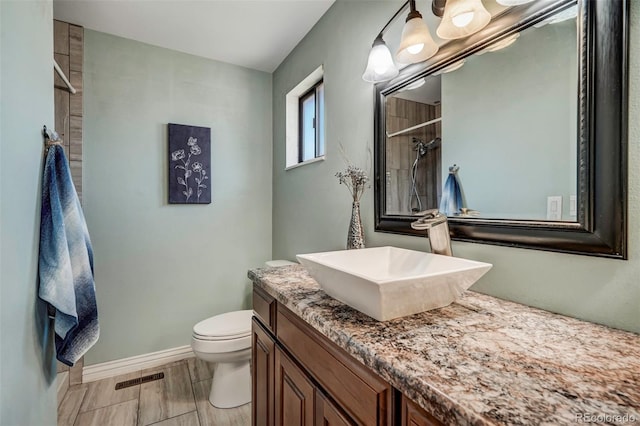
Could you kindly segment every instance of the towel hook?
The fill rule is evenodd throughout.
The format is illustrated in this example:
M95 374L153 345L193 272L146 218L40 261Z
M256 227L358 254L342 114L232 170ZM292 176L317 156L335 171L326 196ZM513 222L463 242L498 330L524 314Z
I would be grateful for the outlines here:
M63 141L62 140L57 133L53 130L48 129L46 125L44 125L42 131L46 151L50 147L54 145L62 145Z

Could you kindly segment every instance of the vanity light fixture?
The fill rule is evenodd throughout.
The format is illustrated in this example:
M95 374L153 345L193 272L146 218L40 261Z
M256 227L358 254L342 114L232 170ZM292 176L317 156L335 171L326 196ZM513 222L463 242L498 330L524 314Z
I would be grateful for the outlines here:
M503 6L511 7L512 6L516 6L532 2L534 0L496 0L497 3Z
M410 10L403 28L401 42L396 54L396 60L401 63L406 64L421 62L427 60L437 53L438 47L431 35L428 27L423 19L421 14L415 9L415 0L409 0Z
M436 32L438 36L443 39L456 39L468 36L479 31L487 25L491 19L491 15L484 7L481 0L447 0L444 10L444 14Z
M394 62L391 53L383 39L383 35L386 30L405 9L410 4L408 0L402 6L384 26L374 41L368 57L367 66L362 77L365 82L376 83L390 80L399 74L398 68Z
M393 78L399 74L399 70L393 61L392 55L382 37L382 33L375 39L368 58L367 67L362 77L365 82L375 83L385 81Z
M410 64L422 62L434 56L439 49L419 11L416 10L415 0L407 0L385 25L374 41L368 57L367 66L362 76L364 81L372 83L383 82L394 78L400 73L383 38L385 31L406 8L410 8L402 33L401 41L395 56L396 61L402 64ZM441 39L457 39L476 33L486 26L491 21L491 15L484 7L481 0L432 0L431 5L433 15L443 18L436 32ZM506 2L519 2L524 3L533 0L500 0ZM447 67L439 72L453 71ZM457 66L462 66L464 62L460 62Z

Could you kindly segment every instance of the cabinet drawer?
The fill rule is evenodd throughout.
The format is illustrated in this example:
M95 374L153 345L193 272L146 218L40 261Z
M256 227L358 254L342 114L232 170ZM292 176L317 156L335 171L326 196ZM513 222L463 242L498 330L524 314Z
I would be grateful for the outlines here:
M273 297L260 288L254 285L253 294L253 309L257 317L261 320L262 324L268 328L271 332L275 332L275 320L276 302Z
M392 388L379 377L370 371L363 365L353 359L344 351L308 325L285 307L277 303L277 327L276 331L278 339L307 370L311 375L340 406L343 410L359 424L368 425L391 425Z

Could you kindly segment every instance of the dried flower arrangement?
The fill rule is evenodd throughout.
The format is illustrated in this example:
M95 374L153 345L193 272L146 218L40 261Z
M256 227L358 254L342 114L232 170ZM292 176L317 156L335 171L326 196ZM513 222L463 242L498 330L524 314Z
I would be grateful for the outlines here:
M345 185L351 194L354 202L359 202L368 185L369 179L366 173L362 169L350 164L349 164L347 168L343 171L336 173L336 177L338 177L339 183Z
M369 182L369 178L366 172L362 169L352 164L346 154L344 146L340 142L339 146L341 155L348 166L345 170L339 172L335 175L338 179L340 184L344 184L351 194L354 202L359 202L366 189L370 187ZM368 150L369 157L372 151Z
M349 226L347 238L347 249L360 249L365 248L364 228L361 221L359 201L368 187L369 178L364 170L355 166L350 162L345 154L344 147L340 145L342 155L347 163L347 168L335 174L338 179L340 184L344 184L351 194L353 199L351 220Z

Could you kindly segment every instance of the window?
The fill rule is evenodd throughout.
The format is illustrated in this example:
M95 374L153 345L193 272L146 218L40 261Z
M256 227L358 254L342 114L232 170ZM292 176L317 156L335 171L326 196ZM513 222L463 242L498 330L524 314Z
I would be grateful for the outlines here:
M299 98L299 132L298 155L298 162L303 162L324 156L324 85L322 80Z
M325 152L325 138L324 79L324 71L321 65L305 78L286 95L286 105L285 109L286 121L285 127L286 145L285 169L287 170L311 163L324 160Z

